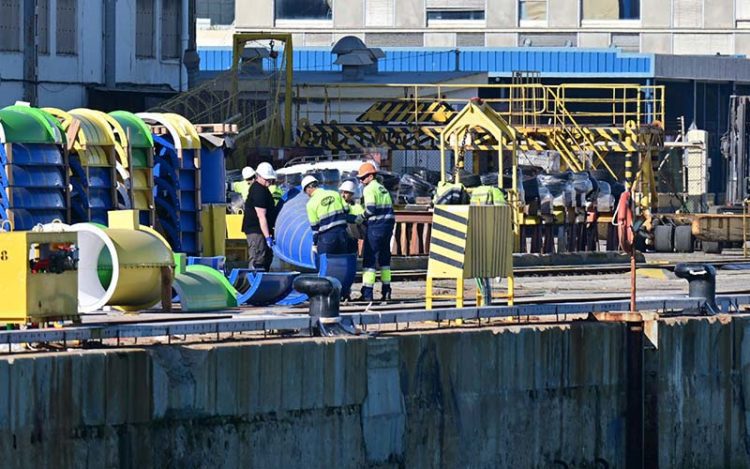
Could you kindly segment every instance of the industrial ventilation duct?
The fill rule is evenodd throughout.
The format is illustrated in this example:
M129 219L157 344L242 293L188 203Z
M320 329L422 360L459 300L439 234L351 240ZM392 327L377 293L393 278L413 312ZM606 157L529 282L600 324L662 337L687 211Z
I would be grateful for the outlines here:
M338 41L332 49L332 53L338 55L334 63L342 66L343 79L350 81L354 80L359 81L364 79L365 75L373 75L378 73L378 60L385 57L385 53L379 48L368 48L361 39L355 36L345 36Z

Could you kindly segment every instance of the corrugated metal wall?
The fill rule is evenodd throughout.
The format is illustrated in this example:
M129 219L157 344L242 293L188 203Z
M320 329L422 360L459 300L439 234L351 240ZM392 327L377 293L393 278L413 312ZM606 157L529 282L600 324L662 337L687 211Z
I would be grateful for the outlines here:
M535 70L551 76L572 76L611 75L653 77L653 55L624 53L614 49L598 50L569 48L506 48L426 49L394 48L385 50L386 57L379 61L379 70L385 72L448 72L453 71L488 72L492 75L504 75L516 70ZM340 66L333 64L335 58L328 48L301 48L294 51L294 70L299 71L340 71ZM201 60L201 70L208 71L228 70L231 65L231 48L200 48L199 53ZM273 63L267 60L264 68L271 69Z

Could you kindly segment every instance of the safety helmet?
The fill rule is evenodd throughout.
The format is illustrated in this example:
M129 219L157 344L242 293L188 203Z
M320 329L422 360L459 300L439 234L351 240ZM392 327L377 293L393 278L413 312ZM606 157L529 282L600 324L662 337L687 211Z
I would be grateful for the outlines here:
M266 162L258 164L256 171L257 175L266 180L275 180L277 177L276 173L270 164Z
M244 180L248 180L253 178L256 176L255 169L254 171L252 167L247 166L242 169L242 179Z
M371 174L377 174L378 170L375 165L371 162L364 162L360 167L358 171L358 178L362 179Z
M301 184L302 190L304 191L308 185L314 183L318 183L318 181L315 177L311 175L307 175L302 179Z
M351 180L346 180L340 185L339 190L341 192L346 192L355 193L356 191L356 187L355 183Z

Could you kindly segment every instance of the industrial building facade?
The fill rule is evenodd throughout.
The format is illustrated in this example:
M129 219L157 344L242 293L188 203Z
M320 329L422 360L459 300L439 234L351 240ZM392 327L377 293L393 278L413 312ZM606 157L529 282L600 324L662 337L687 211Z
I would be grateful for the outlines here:
M184 53L190 43L189 10L191 0L1 0L0 8L0 103L10 104L19 99L43 106L54 106L68 109L88 104L103 109L108 109L108 105L141 110L175 92L187 89L187 72L184 62Z
M750 0L233 0L212 1L198 0L198 17L209 18L213 24L233 24L237 31L275 30L292 32L297 46L330 46L344 35L357 35L371 47L509 47L520 46L543 47L616 47L625 51L670 54L750 54Z

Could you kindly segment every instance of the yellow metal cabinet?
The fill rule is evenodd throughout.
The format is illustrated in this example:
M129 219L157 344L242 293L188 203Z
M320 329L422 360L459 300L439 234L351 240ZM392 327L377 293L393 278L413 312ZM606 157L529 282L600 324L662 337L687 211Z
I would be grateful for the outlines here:
M23 323L77 317L77 266L68 259L61 261L77 243L77 233L42 233L18 231L18 232L0 232L0 312L0 323Z

